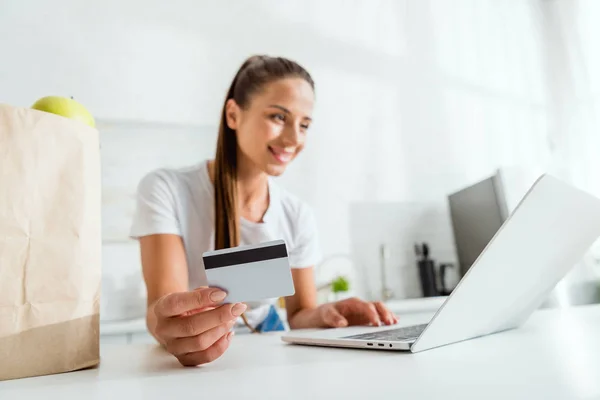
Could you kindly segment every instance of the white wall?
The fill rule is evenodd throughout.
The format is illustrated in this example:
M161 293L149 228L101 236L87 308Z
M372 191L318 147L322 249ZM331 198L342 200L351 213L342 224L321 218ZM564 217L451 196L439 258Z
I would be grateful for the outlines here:
M557 72L548 68L548 61L564 58L547 39L554 22L546 18L551 7L539 1L422 0L406 1L289 1L217 2L140 0L83 2L75 0L25 0L8 2L0 0L0 101L27 106L39 97L50 94L71 95L86 105L101 121L132 121L135 126L185 127L179 142L165 147L160 140L147 140L135 147L120 145L116 136L104 136L105 143L115 151L105 154L105 163L121 165L129 183L137 177L141 158L160 152L174 157L185 147L188 159L190 146L211 143L210 130L216 126L223 97L237 66L250 54L265 53L295 58L311 71L316 82L317 107L307 149L280 182L305 199L315 208L321 231L321 243L325 254L350 253L352 240L350 205L362 202L428 202L438 212L444 212L446 194L487 175L500 166L542 167L559 172L565 170L565 160L554 154L569 145L553 147L561 122L556 120L557 96L556 88L549 87ZM106 269L137 270L138 266L121 265L115 251ZM105 213L104 218L124 227L124 217L117 211ZM368 266L372 279L377 280L377 268ZM204 147L198 150L198 159L211 152ZM120 186L111 179L105 179L105 185ZM206 139L193 138L197 129Z

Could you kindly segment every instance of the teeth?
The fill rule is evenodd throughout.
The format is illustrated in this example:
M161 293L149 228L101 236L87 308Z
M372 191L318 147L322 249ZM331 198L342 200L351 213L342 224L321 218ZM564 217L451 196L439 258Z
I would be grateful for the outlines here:
M289 151L284 150L280 149L276 149L271 147L271 149L273 153L280 161L285 162L289 161L292 157L294 153Z

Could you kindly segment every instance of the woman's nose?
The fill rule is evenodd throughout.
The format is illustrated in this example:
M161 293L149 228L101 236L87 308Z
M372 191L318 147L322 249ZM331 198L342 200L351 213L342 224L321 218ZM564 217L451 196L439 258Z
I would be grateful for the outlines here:
M284 131L284 135L283 140L285 144L295 146L301 143L301 134L300 127L298 126L290 126Z

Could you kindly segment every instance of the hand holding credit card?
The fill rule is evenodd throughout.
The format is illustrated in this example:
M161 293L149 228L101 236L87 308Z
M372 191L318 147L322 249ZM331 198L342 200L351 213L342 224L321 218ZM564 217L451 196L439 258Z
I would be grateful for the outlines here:
M276 240L255 245L244 246L207 252L203 253L203 258L208 286L222 289L228 293L226 301L232 303L256 301L271 298L289 296L295 293L286 245L283 240Z

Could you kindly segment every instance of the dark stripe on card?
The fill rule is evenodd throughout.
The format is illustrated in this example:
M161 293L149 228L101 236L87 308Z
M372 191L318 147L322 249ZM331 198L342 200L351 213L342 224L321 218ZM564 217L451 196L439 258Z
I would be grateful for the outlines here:
M249 263L287 257L288 256L285 243L273 246L263 247L254 249L238 251L222 254L207 256L203 257L205 270L229 266Z

